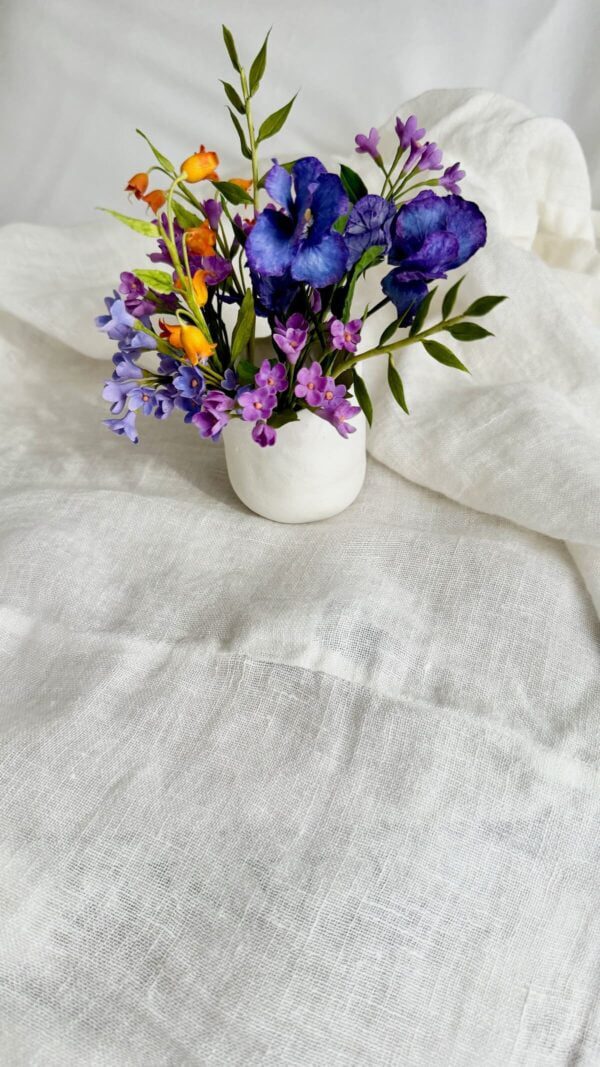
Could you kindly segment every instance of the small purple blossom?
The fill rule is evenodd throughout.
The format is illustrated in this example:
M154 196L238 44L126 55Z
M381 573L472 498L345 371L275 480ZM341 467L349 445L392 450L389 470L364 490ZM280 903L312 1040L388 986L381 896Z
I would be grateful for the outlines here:
M255 382L258 387L266 387L277 392L281 392L287 389L288 383L285 364L277 362L272 366L267 358L262 363L255 377Z
M239 383L237 375L235 371L231 366L225 370L224 376L220 384L226 391L234 392L237 388Z
M322 299L321 294L318 289L313 289L310 293L309 300L309 304L310 308L314 314L318 314L322 309Z
M131 389L128 396L129 406L131 411L135 411L141 409L144 415L150 415L156 405L156 397L154 389L146 386L136 386Z
M324 410L323 417L332 424L339 434L345 438L356 431L356 426L351 425L348 421L358 415L361 410L359 406L351 405L349 401L343 399L335 405Z
M321 405L321 409L325 411L331 411L345 398L347 390L343 384L337 383L332 377L327 377L323 391L323 397Z
M388 252L391 241L391 228L397 210L394 202L373 194L368 194L358 200L350 213L344 233L344 237L348 251L348 268L354 265L368 248L377 245L381 246Z
M356 135L355 139L356 147L355 151L358 153L368 153L376 162L380 157L378 150L378 145L380 140L380 136L376 128L371 128L368 135L360 134Z
M189 399L200 400L205 391L205 381L203 376L199 370L195 367L184 365L180 365L178 374L173 380L173 384L178 393L182 396Z
M115 369L113 373L113 378L122 380L131 379L138 379L142 378L144 373L142 369L125 357L122 357L115 365Z
M228 396L219 390L211 390L205 394L202 403L202 410L210 412L212 414L225 414L231 410L234 406L235 402L233 398Z
M313 362L311 366L303 368L298 372L297 381L294 392L297 397L305 399L308 404L313 407L317 407L321 405L323 400L323 395L327 382L327 378L323 375L321 365L317 362Z
M95 322L97 327L110 338L118 341L129 340L133 329L135 320L127 310L124 302L115 291L114 297L105 297L105 304L109 314L96 317Z
M256 421L260 419L268 419L272 413L277 401L276 394L270 389L266 387L260 387L253 390L249 390L243 393L238 393L237 401L240 407L242 419L246 421Z
M361 339L362 319L357 319L351 320L345 324L340 320L333 317L328 324L330 333L332 347L338 350L345 350L354 354Z
M105 383L102 395L103 399L110 403L110 409L112 414L117 415L121 414L125 406L129 392L133 388L132 384L113 379L109 379Z
M460 187L458 183L465 177L465 172L460 169L460 163L458 162L446 168L443 174L438 180L440 185L452 194L456 195L460 194Z
M135 412L131 411L122 419L109 419L103 420L103 424L114 433L127 436L134 444L138 443L139 438L136 430L136 426L135 422L136 418Z
M120 274L120 281L119 292L124 295L124 302L126 310L132 315L139 318L153 314L155 310L155 305L147 299L147 291L143 282L134 274L130 272L125 271Z
M167 419L174 409L175 403L176 392L171 386L155 391L156 405L154 415L157 419L162 420Z
M421 155L418 162L419 171L432 170L437 170L442 169L442 159L443 155L442 151L435 142L426 142L423 147Z
M410 115L404 123L398 116L396 120L395 129L400 143L400 147L404 150L410 146L412 142L416 142L425 135L425 128L418 128L418 118L414 115Z
M208 199L203 202L203 208L207 219L211 228L217 232L223 209L219 201L215 199Z
M251 437L261 447L273 446L276 442L277 435L275 429L269 426L264 422L258 420L253 427Z
M215 287L221 284L232 272L232 265L230 261L218 255L200 257L202 268L205 272L205 281L208 286Z
M202 410L192 415L190 420L197 428L202 438L210 438L213 442L217 442L220 438L222 431L229 421L229 417L226 413L214 414L211 412Z
M300 313L295 313L287 319L285 325L278 320L276 322L276 327L273 333L273 339L279 348L287 358L290 364L295 365L307 342L308 332L308 323Z

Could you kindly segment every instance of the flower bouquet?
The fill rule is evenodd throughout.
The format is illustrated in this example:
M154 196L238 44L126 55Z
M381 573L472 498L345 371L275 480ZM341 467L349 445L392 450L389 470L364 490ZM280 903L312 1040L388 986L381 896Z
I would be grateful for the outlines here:
M239 85L223 82L229 110L249 172L246 177L219 178L217 153L201 147L176 167L144 135L157 163L132 177L125 188L153 217L137 218L110 211L121 222L154 242L150 268L125 271L96 324L117 345L112 376L102 394L112 407L105 426L137 443L137 413L164 419L179 410L203 437L217 442L223 434L229 477L236 492L255 512L283 521L305 521L334 514L349 504L360 490L365 470L365 421L372 423L372 404L358 365L379 356L387 359L387 381L395 401L408 414L402 381L393 355L404 346L420 343L427 355L448 367L467 370L455 354L434 336L443 332L464 342L490 335L476 320L505 298L482 296L460 314L453 313L462 277L445 293L439 321L425 326L437 281L467 261L486 241L486 220L477 205L460 197L461 164L443 167L441 148L427 139L414 114L396 121L397 143L392 161L381 158L377 129L356 136L356 152L370 155L381 191L371 194L356 171L343 164L338 176L312 155L259 170L258 150L283 127L296 97L256 125L252 107L266 67L268 35L246 74L229 29L222 27L225 45ZM372 307L360 305L360 280L376 267L381 273L381 297ZM378 343L361 352L361 334L368 319L377 314L382 324Z

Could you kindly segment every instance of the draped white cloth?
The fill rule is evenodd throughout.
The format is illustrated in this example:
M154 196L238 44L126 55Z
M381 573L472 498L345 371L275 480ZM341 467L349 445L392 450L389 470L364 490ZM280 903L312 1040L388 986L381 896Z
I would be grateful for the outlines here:
M600 1060L600 773L600 689L597 609L600 604L600 266L583 155L571 130L490 93L430 93L407 105L470 176L463 188L489 215L490 241L473 262L460 301L493 291L510 297L485 321L497 336L477 345L452 345L473 372L471 378L440 366L415 346L399 361L412 414L406 418L382 388L382 368L367 371L376 406L366 489L347 513L320 524L288 528L254 517L237 502L228 486L222 452L180 421L143 420L138 448L102 429L101 383L112 348L89 325L122 269L143 265L144 240L109 223L66 230L14 225L0 232L2 416L0 550L1 720L0 1057L7 1065L167 1067L191 1064L432 1067L595 1067Z

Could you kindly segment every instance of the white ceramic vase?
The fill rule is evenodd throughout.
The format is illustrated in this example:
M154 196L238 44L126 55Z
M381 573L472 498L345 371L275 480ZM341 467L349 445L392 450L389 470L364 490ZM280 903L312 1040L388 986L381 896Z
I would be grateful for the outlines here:
M362 412L351 421L357 430L345 440L328 422L304 409L297 420L278 428L276 445L262 448L251 439L252 424L239 419L232 420L222 432L229 480L236 495L249 509L266 518L283 523L304 523L324 519L340 513L356 499L363 484L366 468L366 421Z

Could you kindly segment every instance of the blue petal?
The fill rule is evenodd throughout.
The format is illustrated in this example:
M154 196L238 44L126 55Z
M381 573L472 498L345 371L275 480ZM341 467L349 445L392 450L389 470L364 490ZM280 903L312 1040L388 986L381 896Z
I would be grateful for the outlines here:
M292 167L297 203L297 215L303 215L306 207L310 205L312 191L311 187L320 176L327 173L326 168L316 157L309 157L298 159Z
M260 274L271 276L282 276L290 265L292 252L291 239L291 224L288 217L280 213L267 208L258 217L255 225L247 238L245 249L247 259L250 269Z
M456 257L459 250L459 240L454 234L447 231L436 231L426 237L421 247L415 254L404 259L401 264L402 271L418 271L431 278L445 276L445 272Z
M392 271L382 279L381 287L384 293L395 305L398 315L402 320L402 325L409 325L413 320L420 305L427 294L427 284L423 281L403 281L399 271Z
M341 235L334 233L324 237L318 244L304 242L294 256L291 270L293 278L299 281L306 281L315 288L321 288L339 281L345 272L348 252L345 243Z
M442 197L427 189L414 199L400 208L397 218L392 248L389 259L390 263L403 265L407 259L412 263L420 260L424 263L423 251L428 238L437 233L447 232L455 237L458 245L453 249L446 245L444 262L433 263L433 257L429 258L428 269L423 265L423 271L437 266L434 277L463 264L486 242L486 221L478 206L457 195Z
M445 229L446 214L444 206L445 198L438 196L430 190L425 190L413 200L401 206L397 216L392 251L389 258L390 263L401 263L405 258L418 250L428 235L432 232Z
M264 180L264 185L269 196L277 203L286 208L289 212L291 209L291 174L276 162L273 166L266 174Z
M251 277L254 292L256 313L262 316L266 316L273 313L279 316L285 315L300 290L299 284L292 279L289 272L280 277L262 277L253 273Z
M308 239L311 244L319 242L323 236L329 232L334 222L349 210L349 201L339 177L333 174L325 174L318 178L315 190L312 197L311 208L313 221Z
M463 264L481 247L485 244L487 236L487 229L485 216L474 202L467 201L458 195L452 195L444 198L447 214L446 228L455 235L458 241L458 250L456 255L448 264L448 269L453 269Z

